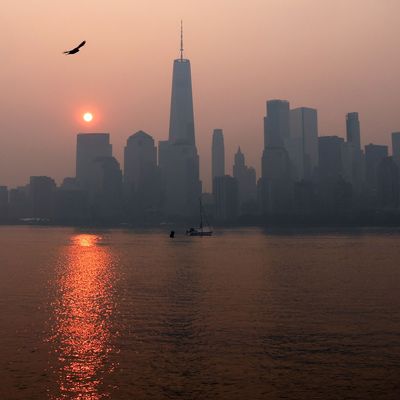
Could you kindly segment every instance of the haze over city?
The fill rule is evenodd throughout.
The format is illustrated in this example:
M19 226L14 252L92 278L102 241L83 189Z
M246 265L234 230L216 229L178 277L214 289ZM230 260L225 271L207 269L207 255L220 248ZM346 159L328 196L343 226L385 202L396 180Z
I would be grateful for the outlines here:
M11 186L25 184L29 175L51 175L59 182L66 176L74 176L76 136L77 132L110 132L115 156L122 163L123 147L129 135L139 130L149 132L157 142L168 137L169 108L173 59L179 56L179 20L184 19L185 55L191 60L195 119L196 139L200 157L200 176L206 190L210 190L210 163L212 130L216 128L224 128L227 172L232 164L233 155L239 144L245 153L248 164L255 167L259 176L263 137L263 120L266 99L289 99L292 107L307 106L318 109L319 134L345 136L345 114L351 111L359 111L363 145L369 143L390 144L390 132L400 130L400 83L398 77L400 66L398 23L400 4L396 1L312 1L266 0L242 2L236 1L165 1L143 2L120 1L116 4L102 1L41 2L41 6L13 2L6 0L0 18L3 34L0 40L2 48L2 65L0 103L0 129L2 137L0 152L0 184ZM84 39L87 47L74 58L65 57L61 52L78 44ZM82 116L87 110L95 114L92 123L83 122Z

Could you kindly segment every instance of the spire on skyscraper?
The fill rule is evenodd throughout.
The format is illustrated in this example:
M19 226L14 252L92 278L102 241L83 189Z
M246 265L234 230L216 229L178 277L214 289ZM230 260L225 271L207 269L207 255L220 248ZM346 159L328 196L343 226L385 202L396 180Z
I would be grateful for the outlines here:
M245 160L244 155L241 151L240 145L234 157L234 160L236 165L244 166L245 164Z
M180 57L174 60L172 89L171 100L170 126L169 135L169 140L174 143L179 142L191 145L195 145L193 103L191 77L190 62L183 54L183 21L181 21L181 40Z
M181 33L180 50L180 58L182 62L183 59L183 50L184 52L183 43L183 22L181 19Z

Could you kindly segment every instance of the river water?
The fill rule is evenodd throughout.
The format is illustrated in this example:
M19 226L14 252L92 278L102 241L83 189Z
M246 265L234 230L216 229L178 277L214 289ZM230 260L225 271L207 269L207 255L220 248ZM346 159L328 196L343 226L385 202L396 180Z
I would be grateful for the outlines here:
M377 399L400 399L400 231L381 230L273 232L256 229L221 230L212 238L190 238L178 233L172 240L165 231L93 230L68 228L19 227L0 227L0 399L91 399Z

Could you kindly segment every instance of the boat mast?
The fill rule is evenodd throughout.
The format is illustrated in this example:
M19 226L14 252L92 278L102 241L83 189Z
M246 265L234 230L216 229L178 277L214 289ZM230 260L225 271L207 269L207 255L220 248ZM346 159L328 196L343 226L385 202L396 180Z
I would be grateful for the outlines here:
M200 228L203 233L203 221L202 208L202 204L201 195L199 200L200 208Z

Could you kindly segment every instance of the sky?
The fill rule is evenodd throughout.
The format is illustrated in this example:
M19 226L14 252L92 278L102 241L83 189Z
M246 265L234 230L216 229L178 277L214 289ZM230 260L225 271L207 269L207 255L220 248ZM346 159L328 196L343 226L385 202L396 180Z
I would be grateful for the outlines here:
M2 0L0 48L0 185L16 186L26 184L31 174L52 176L59 184L65 176L74 176L76 136L77 132L110 132L115 157L123 164L123 148L129 136L141 129L152 135L157 142L168 137L170 96L173 60L179 56L180 19L183 19L185 56L191 60L195 118L196 139L200 157L201 175L206 190L210 189L210 161L212 129L224 128L227 173L232 173L232 157L240 145L248 164L260 171L263 142L263 120L266 100L275 98L289 100L292 108L304 106L318 108L319 134L345 136L345 116L347 112L359 111L363 143L390 144L390 132L400 131L400 0L86 0L48 0L24 1ZM84 39L87 45L76 56L66 56L61 53L79 44ZM83 122L82 115L86 110L94 113L94 119L90 124Z

